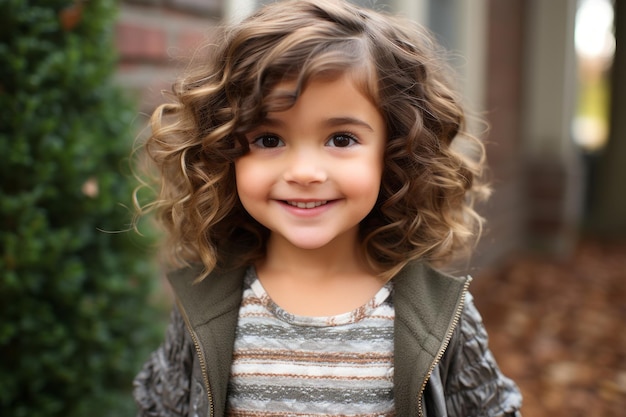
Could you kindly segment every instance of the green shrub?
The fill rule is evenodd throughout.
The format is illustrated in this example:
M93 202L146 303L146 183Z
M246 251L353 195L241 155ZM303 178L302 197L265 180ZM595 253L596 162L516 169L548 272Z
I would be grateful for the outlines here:
M116 2L104 0L73 2L69 0L0 0L0 415L9 417L132 415L131 380L153 345L162 323L159 310L148 303L154 272L148 249L150 239L139 239L129 231L132 183L126 161L133 138L134 107L110 81L115 67L112 33Z

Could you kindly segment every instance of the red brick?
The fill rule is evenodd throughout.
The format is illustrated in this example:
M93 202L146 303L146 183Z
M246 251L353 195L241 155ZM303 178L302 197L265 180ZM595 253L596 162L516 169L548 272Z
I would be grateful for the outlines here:
M127 22L118 22L116 29L116 45L121 56L122 60L139 60L158 61L167 59L167 51L166 47L167 41L167 37L165 31L160 28L144 26Z
M207 38L207 31L203 30L184 29L179 32L177 41L177 45L180 50L184 52L192 52L196 50Z

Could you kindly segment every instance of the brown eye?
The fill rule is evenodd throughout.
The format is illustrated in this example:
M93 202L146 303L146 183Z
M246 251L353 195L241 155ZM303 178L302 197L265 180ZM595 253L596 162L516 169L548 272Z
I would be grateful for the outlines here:
M358 143L357 139L353 135L345 133L340 134L336 134L331 137L327 142L327 146L343 148L341 147L348 147Z
M274 135L263 135L256 138L252 143L256 146L262 148L275 148L283 145L282 140L278 137Z

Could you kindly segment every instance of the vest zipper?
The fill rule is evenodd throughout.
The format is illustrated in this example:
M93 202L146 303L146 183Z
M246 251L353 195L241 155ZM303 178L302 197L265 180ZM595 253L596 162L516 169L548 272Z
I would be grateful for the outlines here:
M193 330L191 325L190 325L188 317L183 307L177 298L176 302L183 318L186 326L190 334L195 347L196 352L198 359L200 363L201 371L204 383L206 388L209 406L209 412L208 417L213 417L215 412L214 407L214 402L209 382L207 369L206 362L204 355L200 347L196 332Z
M454 331L461 317L465 302L465 297L470 285L472 278L468 276L463 288L461 300L460 301L455 312L452 323L449 327L443 342L428 371L420 389L418 400L418 417L424 417L422 399L427 384L436 366L441 359L447 348Z

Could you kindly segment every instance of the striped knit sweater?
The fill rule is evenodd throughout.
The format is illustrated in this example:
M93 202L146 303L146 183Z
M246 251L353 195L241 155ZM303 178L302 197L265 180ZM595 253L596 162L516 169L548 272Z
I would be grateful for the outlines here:
M330 317L306 317L293 315L281 309L268 296L257 277L254 269L250 268L246 275L242 302L239 314L229 386L227 416L344 416L357 417L394 416L393 389L393 332L394 310L391 300L391 284L387 284L366 304L352 312Z

